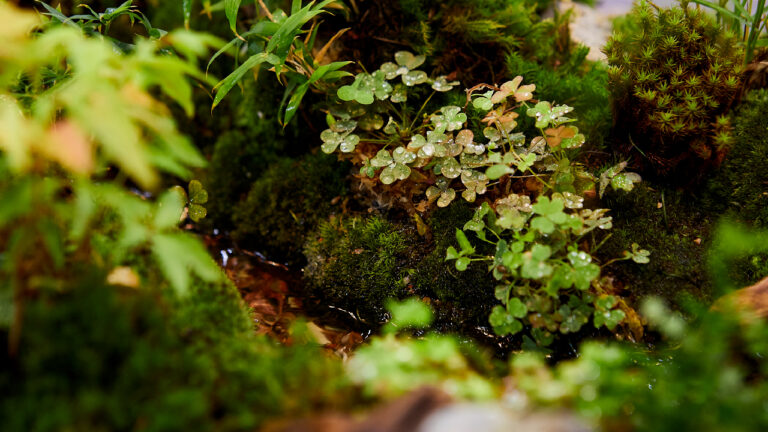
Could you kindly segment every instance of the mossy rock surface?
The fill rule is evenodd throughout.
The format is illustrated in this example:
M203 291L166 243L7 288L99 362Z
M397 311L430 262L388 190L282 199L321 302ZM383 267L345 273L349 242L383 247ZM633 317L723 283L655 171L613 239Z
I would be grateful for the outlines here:
M768 156L768 89L752 92L745 98L733 116L734 130L733 135L734 141L725 161L707 184L705 202L707 208L714 212L726 213L732 218L759 228L768 228L768 172L765 168L765 163Z
M323 223L309 238L305 251L308 261L304 274L308 293L322 301L352 312L369 324L375 326L386 320L385 305L388 298L403 298L415 295L430 299L437 315L436 328L461 332L477 326L487 326L487 317L496 301L493 295L493 280L482 266L474 266L466 272L458 272L452 264L445 262L445 249L455 243L455 230L472 217L473 212L466 203L456 202L448 208L435 211L427 220L429 234L420 235L416 225L408 221L390 222L377 215L364 218L334 219Z
M651 252L649 264L637 264L631 261L621 261L610 266L609 271L629 290L629 294L636 302L647 296L660 296L676 304L685 296L692 296L701 300L710 301L711 285L707 271L706 256L715 217L703 211L697 201L690 193L651 187L648 183L641 183L631 192L610 192L606 197L604 204L613 217L612 235L597 253L605 260L622 256L622 252L629 249L632 243L638 243L640 247Z
M168 290L158 291L145 287L138 290L105 285L103 275L90 275L55 292L41 292L34 298L27 298L19 353L16 358L9 358L5 349L0 354L0 387L3 397L0 407L0 429L8 431L113 430L144 430L247 431L256 429L267 419L282 415L306 413L336 396L336 386L341 375L339 364L326 357L316 346L302 345L287 348L254 333L250 315L232 284L197 284L188 297L177 298ZM1 330L0 340L7 342L7 332Z
M345 219L335 218L321 224L318 230L312 234L305 250L308 262L305 272L310 294L353 313L369 324L377 325L386 322L385 301L390 298L401 298L408 295L407 280L409 266L416 258L418 251L418 235L412 227L400 224L394 224L376 216L364 219Z
M301 266L304 260L301 253L307 233L316 227L319 222L340 209L338 204L347 193L348 189L345 179L348 172L348 165L337 161L335 157L323 154L309 154L299 160L282 159L270 166L259 179L253 183L246 198L233 208L233 220L235 227L233 237L240 245L266 254L271 259Z
M228 116L227 109L231 111L232 123L231 127L219 135L213 147L210 163L205 175L205 184L209 192L209 223L217 228L227 230L232 228L233 208L245 198L251 186L266 171L288 154L288 147L289 138L277 122L277 102L281 95L267 78L257 81L245 80L243 93L234 91L224 107L218 108L216 116Z
M449 246L457 246L455 233L457 228L461 229L467 221L472 219L474 212L472 205L462 201L457 201L448 207L436 210L428 217L427 222L432 237L426 248L426 255L421 259L411 280L416 289L437 300L451 306L456 318L467 321L466 324L482 326L488 326L488 316L492 308L497 302L494 296L495 281L484 264L473 265L463 272L456 270L453 262L445 262L446 251ZM484 243L476 245L479 253L492 253ZM455 323L460 328L461 324Z
M710 213L722 215L727 218L753 228L762 229L768 228L768 172L764 168L768 150L768 92L768 88L749 93L732 116L734 128L733 135L733 144L724 162L708 181L702 197L702 204ZM768 275L768 254L755 254L740 259L732 264L730 278L736 286L747 286Z

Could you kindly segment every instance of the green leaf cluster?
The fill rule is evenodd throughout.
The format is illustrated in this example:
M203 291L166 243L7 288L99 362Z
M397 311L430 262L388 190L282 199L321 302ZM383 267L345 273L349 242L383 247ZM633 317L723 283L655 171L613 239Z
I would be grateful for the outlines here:
M231 29L236 37L214 54L208 63L209 67L221 55L228 52L235 52L238 58L240 52L250 53L248 57L229 75L220 81L215 87L216 93L213 103L213 109L217 106L236 84L242 80L248 72L254 69L258 70L264 65L270 65L279 80L282 75L287 84L280 110L280 121L285 127L294 117L306 93L313 86L322 88L326 85L350 74L339 70L351 62L341 61L325 64L321 63L331 41L314 55L318 26L313 25L304 39L299 37L305 32L304 26L326 10L335 0L324 0L317 4L313 1L304 6L300 0L293 0L290 15L278 9L272 13L267 11L268 16L257 20L241 35L237 30L237 16L241 0L225 0L224 5L225 13ZM338 35L342 34L346 30L341 30Z
M384 397L390 398L400 396L423 386L431 386L436 387L455 397L472 400L489 400L496 397L499 390L496 384L477 373L472 367L470 360L456 338L450 335L430 333L418 339L410 339L400 336L392 331L384 335L371 338L370 342L358 349L347 365L347 369L351 382L362 386L362 391L367 396ZM389 303L392 319L386 328L395 329L395 324L412 320L414 312L418 315L431 315L430 308L414 298L403 303Z
M497 87L483 84L474 87L468 94L474 108L472 112L455 105L443 105L432 113L424 113L430 99L438 93L453 94L453 89L458 83L444 83L446 77L430 78L421 71L418 81L406 79L424 61L424 57L402 51L395 53L395 62L384 63L381 68L371 73L363 72L357 75L352 83L337 89L338 103L331 105L327 119L329 127L321 133L322 150L327 153L340 152L340 157L361 162L360 174L386 185L416 182L429 184L418 207L422 211L435 202L439 208L447 206L460 194L465 201L472 202L488 191L491 180L503 184L512 180L516 174L548 177L553 180L557 191L577 192L589 187L593 180L579 165L570 163L567 156L584 144L585 138L572 123L574 119L565 116L574 109L565 105L554 105L544 100L529 107L536 86L532 84L522 85L524 79L519 76ZM519 108L525 109L528 116L534 119L540 135L527 142L526 137L515 130ZM421 84L431 85L432 90L414 115L409 108L419 103L407 96ZM614 184L628 190L639 177L633 174L629 180ZM419 189L401 185L410 194ZM403 83L388 83L401 77ZM479 89L490 89L481 93L475 93Z
M494 308L488 320L498 335L516 334L525 330L540 347L551 344L556 333L577 333L592 317L595 328L604 326L613 331L626 318L625 307L615 296L603 294L612 288L601 280L601 266L595 263L592 250L583 250L582 240L595 230L611 229L611 218L605 216L606 210L583 209L583 200L571 193L555 193L550 196L542 195L532 204L527 196L511 195L503 202L497 202L495 209L486 203L476 210L474 218L465 224L464 230L473 231L480 240L496 245L494 256L478 255L463 230L458 230L456 236L461 251L449 246L445 260L455 260L456 269L464 272L471 261L483 261L488 263L489 270L500 284L496 287L495 296L502 303ZM647 262L649 253L635 246L620 259L633 259L637 262Z
M65 283L83 269L121 275L121 285L137 285L130 257L150 256L163 280L182 296L188 293L194 277L206 282L221 281L222 273L198 238L178 228L187 199L177 188L164 191L159 187L164 173L188 179L193 169L205 166L205 159L186 137L178 131L167 104L178 103L189 115L193 114L192 85L209 83L209 79L197 68L198 59L216 42L209 36L186 31L173 31L159 39L138 37L130 50L118 50L112 40L84 31L70 20L57 26L45 21L45 17L0 4L0 18L15 23L1 38L9 48L0 61L0 195L6 202L0 214L0 274L3 296L12 291L15 298L27 298L41 284ZM194 181L190 188L192 214L199 217L206 195ZM22 302L15 303L11 352L18 348ZM129 1L118 8L92 17L107 23L124 13L133 13Z
M702 305L690 306L688 312L697 315L696 321L688 322L677 312L670 309L659 299L650 297L642 307L643 315L664 338L652 352L635 345L591 341L582 345L576 358L562 362L553 368L547 366L545 358L537 353L525 353L515 356L511 362L512 376L525 394L536 402L552 408L565 407L576 410L581 416L605 429L708 430L733 430L756 431L768 427L768 416L760 408L768 394L768 387L765 383L766 363L763 355L768 328L762 320L745 322L736 310L713 311ZM616 320L605 314L605 326ZM614 300L604 296L602 303L607 306Z
M68 16L61 12L61 3L55 8L42 1L38 0L37 3L47 11L43 14L52 18L52 22L76 28L82 29L84 33L90 36L102 36L110 41L119 49L128 49L133 48L133 44L125 43L109 36L111 24L121 17L127 17L131 25L138 21L142 24L148 36L152 39L160 39L168 33L164 30L153 27L146 15L133 4L133 0L128 0L116 7L108 8L102 13L98 13L86 4L79 5L87 10L89 14L81 14Z

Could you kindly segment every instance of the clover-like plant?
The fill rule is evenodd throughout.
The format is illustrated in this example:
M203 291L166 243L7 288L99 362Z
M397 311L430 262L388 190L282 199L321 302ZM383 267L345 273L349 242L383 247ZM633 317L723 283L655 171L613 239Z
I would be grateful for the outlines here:
M601 280L601 267L619 260L632 260L638 263L647 263L649 252L641 249L636 244L621 257L599 265L592 255L594 245L585 250L584 239L593 237L596 230L604 231L612 228L612 222L605 209L592 210L583 208L583 198L570 192L555 192L550 196L542 195L532 204L529 196L512 194L491 204L487 202L477 209L474 216L456 235L459 248L449 247L445 260L455 260L456 269L464 272L472 262L486 262L495 279L499 282L494 293L501 304L494 307L488 319L498 335L516 334L525 330L526 336L541 347L551 344L557 334L576 333L592 318L594 328L605 327L612 331L629 318L635 319L636 313L620 299L611 293L611 285L605 280ZM492 255L483 255L472 245L464 231L474 232L478 239L493 244L496 252Z
M208 203L208 192L204 188L202 184L199 180L191 180L188 185L187 192L180 186L174 188L179 193L186 205L186 214L193 222L198 222L207 216L207 210L204 204Z
M541 347L552 343L555 333L575 333L593 317L594 326L613 329L634 313L622 300L612 297L610 284L601 281L601 267L591 255L596 250L595 231L611 229L612 223L606 209L584 209L584 193L600 187L600 194L609 186L628 191L640 179L637 174L623 172L626 162L607 168L599 180L582 165L571 160L586 140L568 116L574 108L533 99L534 86L517 77L498 86L480 84L467 91L467 102L482 114L473 121L464 108L450 104L424 113L434 92L455 86L443 77L433 79L414 69L423 63L424 57L398 51L395 63L385 63L378 71L359 73L351 84L338 88L339 103L330 107L327 128L321 135L325 153L339 152L340 157L362 164L359 178L392 194L411 192L410 199L393 201L413 205L409 210L426 211L432 203L445 208L460 195L467 202L481 201L472 220L455 233L459 248L449 247L446 260L455 260L455 268L462 272L475 262L487 262L494 278L500 282L495 295L501 303L492 310L490 322L499 336L524 331ZM521 113L533 118L539 134L531 138L515 130ZM479 240L495 245L495 255L486 256L473 246L465 231L474 233ZM647 262L647 252L636 248L619 258ZM433 92L423 100L415 101L409 93L424 97L424 92L410 91L420 84L431 85ZM335 143L354 132L357 145L344 147ZM424 192L424 199L414 206L416 192ZM413 116L409 106L422 106Z
M453 105L441 106L431 113L423 113L435 92L451 91L458 83L448 81L447 77L429 78L425 72L416 69L424 63L425 58L405 51L395 53L395 62L384 63L377 71L357 73L352 83L340 87L337 92L339 103L330 107L328 118L329 128L321 132L322 150L327 153L340 152L340 157L361 163L360 176L369 179L374 184L392 185L391 193L398 193L397 182L414 183L403 189L412 194L422 192L425 199L412 196L398 202L414 203L413 209L424 211L434 203L441 207L447 206L459 195L468 202L474 202L494 185L507 186L517 178L537 177L545 184L560 191L579 192L593 183L593 177L568 159L568 150L580 147L586 140L566 115L572 111L572 107L539 101L531 105L535 84L523 84L523 78L519 76L498 86L479 84L468 91L469 102L484 115L479 122L470 122L465 108ZM534 119L541 134L529 140L516 130L520 108ZM424 95L411 89L420 85L431 85L432 92L424 101L409 100L409 93ZM421 108L413 115L408 108L420 104ZM554 185L544 181L543 177L553 177Z

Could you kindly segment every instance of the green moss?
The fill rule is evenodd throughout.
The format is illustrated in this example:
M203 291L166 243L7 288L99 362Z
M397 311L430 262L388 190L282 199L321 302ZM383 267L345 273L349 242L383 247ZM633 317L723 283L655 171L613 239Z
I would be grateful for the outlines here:
M636 300L651 295L661 296L675 303L687 294L707 301L711 293L711 284L707 276L706 257L709 236L713 221L710 215L704 212L689 193L653 188L646 184L639 184L631 193L613 192L607 195L604 205L611 209L613 220L612 235L598 252L604 260L618 257L634 243L651 252L650 263L641 265L630 261L621 261L610 266L609 272L629 290L629 294Z
M445 317L453 322L454 329L460 330L464 327L472 327L478 325L488 325L488 318L491 309L497 302L494 296L495 281L483 265L473 265L463 272L456 271L453 262L445 262L446 249L450 246L455 246L456 241L455 234L457 228L462 228L466 222L472 219L475 210L465 201L456 201L447 207L435 210L427 221L433 238L427 245L425 254L415 267L415 272L410 278L416 290L445 304L449 309L437 309L438 315L449 313L454 316ZM476 245L481 252L489 252L483 250L484 244Z
M272 259L285 261L295 264L302 262L301 250L305 241L306 233L338 208L331 202L334 198L344 196L348 190L344 178L348 170L347 165L337 162L335 157L322 154L310 154L297 161L283 159L271 165L252 185L246 199L238 204L233 210L233 220L235 227L233 237L242 245L265 253Z
M645 171L677 184L689 184L699 179L706 169L717 165L731 143L726 113L739 92L741 65L743 53L737 44L735 35L725 30L709 15L698 9L683 7L658 9L650 2L642 0L637 2L629 18L633 22L624 22L620 28L627 32L616 31L604 48L609 64L609 85L613 98L613 106L616 123L617 151L636 156Z
M232 210L247 194L251 186L268 168L279 160L281 155L285 155L287 137L283 133L277 121L277 102L281 95L269 81L263 79L257 82L246 80L243 94L232 94L232 104L237 107L233 115L233 125L216 140L208 169L205 183L209 193L209 218L214 226L221 229L230 229L232 225Z
M406 279L418 239L413 229L407 226L392 224L378 217L344 220L335 218L321 224L318 229L310 238L305 249L308 262L304 272L308 293L354 313L364 321L374 324L382 323L385 319L385 301L390 298L401 298L407 294Z
M448 1L416 0L393 1L377 0L361 4L353 10L347 20L331 19L331 28L352 27L340 40L348 57L357 59L368 68L390 60L394 52L405 48L428 56L429 68L437 74L450 75L468 87L480 83L500 83L508 75L503 56L514 51L520 51L526 59L554 65L560 57L567 54L570 44L561 40L563 31L567 35L567 27L555 26L551 20L541 20L537 13L551 0L452 0Z
M93 275L53 292L43 292L27 301L19 356L11 360L3 349L0 355L0 390L4 394L0 406L0 429L7 431L110 430L174 430L225 431L254 430L267 419L282 415L307 413L336 395L340 365L328 358L315 346L301 345L285 348L253 333L250 316L232 285L199 285L187 299L174 299L169 291L123 289L103 284L103 275ZM1 332L3 343L8 334Z
M702 195L702 206L713 214L723 215L732 220L757 228L768 228L768 173L762 168L768 151L768 89L750 92L732 116L734 126L732 146L724 162L708 181ZM735 286L746 286L754 283L768 275L768 258L765 254L749 255L732 263L730 277Z
M467 204L458 201L447 208L436 210L428 220L430 235L420 236L415 226L408 222L388 222L378 216L363 219L355 218L343 221L336 219L323 223L317 231L310 236L305 252L309 262L304 273L307 286L311 295L356 314L363 320L373 324L383 322L385 301L389 298L403 298L414 294L432 299L437 317L436 327L446 330L463 331L487 324L487 318L491 308L496 302L493 293L494 281L482 266L474 266L466 272L457 272L452 264L445 262L445 250L455 242L455 230L472 217L473 211Z
M732 147L724 163L707 184L705 204L711 211L725 213L741 222L763 228L768 227L768 172L764 169L766 157L768 153L768 96L768 90L761 90L750 93L741 104L733 117L734 126Z

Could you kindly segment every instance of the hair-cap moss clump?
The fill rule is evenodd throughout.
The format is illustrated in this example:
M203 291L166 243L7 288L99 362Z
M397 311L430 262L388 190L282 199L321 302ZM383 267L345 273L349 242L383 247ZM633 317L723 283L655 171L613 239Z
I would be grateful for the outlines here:
M338 391L342 383L341 366L315 345L281 346L265 337L254 334L250 315L232 284L196 286L185 299L176 299L171 290L133 289L104 285L104 275L91 275L71 284L59 285L56 291L43 291L26 303L20 348L17 358L10 358L5 349L0 350L0 390L3 396L0 406L0 429L7 431L112 430L191 430L244 431L258 429L266 420L285 415L301 415L343 398ZM0 328L0 341L7 342L7 331Z
M687 7L688 1L680 1L681 7L658 9L649 2L641 0L635 6L623 27L635 30L629 33L615 32L604 48L609 64L609 86L612 94L617 136L621 152L639 154L638 161L644 164L645 171L675 181L691 183L691 173L702 173L709 166L718 164L727 151L731 142L729 121L725 115L740 89L740 74L743 55L733 34L722 29L713 18L703 11Z
M270 166L257 181L253 183L245 200L236 205L233 211L233 220L235 227L232 237L243 246L265 253L270 259L285 261L291 264L300 264L303 260L301 253L307 233L323 220L339 208L335 203L334 198L345 196L348 190L345 180L348 169L346 164L338 163L334 157L320 153L307 155L299 160L283 159Z
M650 252L650 263L640 265L630 261L619 262L610 266L607 272L626 285L632 298L637 301L650 295L663 297L676 304L685 295L709 301L711 288L706 265L707 249L713 222L708 213L703 212L694 198L682 192L662 189L653 189L649 185L640 183L631 193L611 192L606 195L605 204L610 209L613 220L612 234L597 253L607 259L623 255L622 251L633 243L637 243Z

